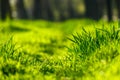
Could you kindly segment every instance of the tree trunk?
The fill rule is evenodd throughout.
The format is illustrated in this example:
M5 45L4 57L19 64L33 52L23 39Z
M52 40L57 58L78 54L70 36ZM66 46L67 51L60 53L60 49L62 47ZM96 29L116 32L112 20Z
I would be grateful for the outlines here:
M86 12L86 17L89 18L93 19L98 20L103 16L103 4L104 0L85 0Z
M32 13L33 19L39 19L52 20L54 19L53 10L52 12L50 0L34 0L33 8L32 9Z
M119 20L120 18L120 0L116 0L117 7L118 15Z
M68 8L69 18L74 18L75 16L76 18L75 13L73 6L73 0L68 0L68 4L67 2L68 6Z
M107 2L106 1L107 5L107 11L108 21L112 21L113 20L112 17L113 16L112 9L112 0L106 0Z
M63 21L67 19L67 16L69 12L68 13L68 9L67 6L68 8L67 1L68 0L59 0L59 3L57 3L61 5L58 5L59 13L60 17L60 21Z
M51 4L50 1L51 0L46 0L46 12L48 17L48 20L52 20L50 21L54 20L54 16L53 11L51 7L52 2ZM44 1L45 1L45 0L44 0Z
M41 9L42 11L41 5L41 1L43 0L34 0L32 10L32 18L35 19L40 19L42 17L41 14Z
M0 1L0 21L1 19L1 0Z
M9 0L0 0L0 9L1 7L0 11L1 9L0 13L1 11L0 16L2 20L5 20L8 14L11 20L12 18L12 13L10 5Z
M28 19L27 11L26 11L23 0L17 0L16 3L17 14L17 18L22 19Z

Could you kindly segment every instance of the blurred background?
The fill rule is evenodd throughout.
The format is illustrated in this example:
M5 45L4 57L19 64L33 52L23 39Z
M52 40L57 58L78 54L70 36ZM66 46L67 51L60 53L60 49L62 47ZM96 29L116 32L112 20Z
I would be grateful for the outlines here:
M114 20L118 20L120 17L120 0L0 0L0 18L1 20L5 20L6 18L15 19L35 20L42 19L52 21L63 21L68 19L79 18L87 18L95 20L104 19L110 21Z

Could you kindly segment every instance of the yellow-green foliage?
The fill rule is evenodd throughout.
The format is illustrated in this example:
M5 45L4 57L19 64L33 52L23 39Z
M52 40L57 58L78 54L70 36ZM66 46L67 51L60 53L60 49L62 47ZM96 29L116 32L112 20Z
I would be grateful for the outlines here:
M114 22L108 23L104 21L94 22L96 21L88 20L70 20L63 22L51 22L40 20L38 21L12 21L0 22L0 80L119 80L120 76L120 48L120 40L119 29L120 25L118 25L118 22Z

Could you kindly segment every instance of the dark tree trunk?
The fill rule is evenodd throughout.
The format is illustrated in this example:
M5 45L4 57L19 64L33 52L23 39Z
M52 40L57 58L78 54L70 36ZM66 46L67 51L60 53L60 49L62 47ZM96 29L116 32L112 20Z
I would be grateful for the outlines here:
M67 19L66 15L68 11L67 7L66 4L67 6L66 0L59 0L59 4L58 2L59 6L58 4L59 13L60 17L59 16L61 22L62 21L63 21Z
M118 15L119 20L120 18L120 0L116 0L117 7Z
M42 5L41 2L43 0L34 0L32 10L32 18L35 19L40 19L42 17L41 14L42 11L40 10L42 10L41 5Z
M50 0L42 0L41 3L40 7L41 5L41 15L42 19L49 20L53 20L54 19L53 12L51 7L51 3L52 4Z
M28 19L27 11L26 11L23 0L17 0L16 3L17 14L17 18L22 19Z
M112 0L106 0L107 6L107 10L108 20L110 21L114 20L112 18L113 15L112 10Z
M51 4L50 1L51 0L46 0L46 12L48 17L48 20L52 20L50 21L54 20L54 16L53 11L51 7L52 2ZM44 0L44 1L45 1L45 0Z
M67 16L66 18L66 15L68 11L65 10L68 10L66 6L67 6L66 0L54 0L54 5L55 3L56 12L58 13L57 16L58 14L57 19L58 21L62 21L66 20Z
M54 19L53 10L52 12L50 0L34 0L33 8L32 9L32 13L33 19L39 19L52 20Z
M103 9L104 5L103 7L104 0L85 0L86 12L86 17L89 18L93 19L98 20L103 16Z
M1 0L0 1L0 20L1 18Z
M68 8L69 18L74 18L75 16L75 12L73 6L73 2L72 1L74 0L68 0Z
M12 18L12 14L10 5L9 0L0 0L0 9L1 7L0 11L1 9L0 13L1 11L0 16L2 20L5 20L8 14L11 20Z

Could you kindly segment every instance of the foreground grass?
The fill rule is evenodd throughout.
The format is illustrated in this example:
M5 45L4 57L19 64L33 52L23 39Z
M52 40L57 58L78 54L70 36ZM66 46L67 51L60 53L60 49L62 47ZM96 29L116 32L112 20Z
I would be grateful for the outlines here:
M119 51L120 44L119 27L118 22L109 23L101 21L97 22L89 20L68 20L70 21L62 22L57 22L35 21L13 21L1 22L0 27L1 32L0 33L0 77L1 75L0 80L54 80L114 80L119 80L120 76L120 67L119 69L120 63L120 49Z

